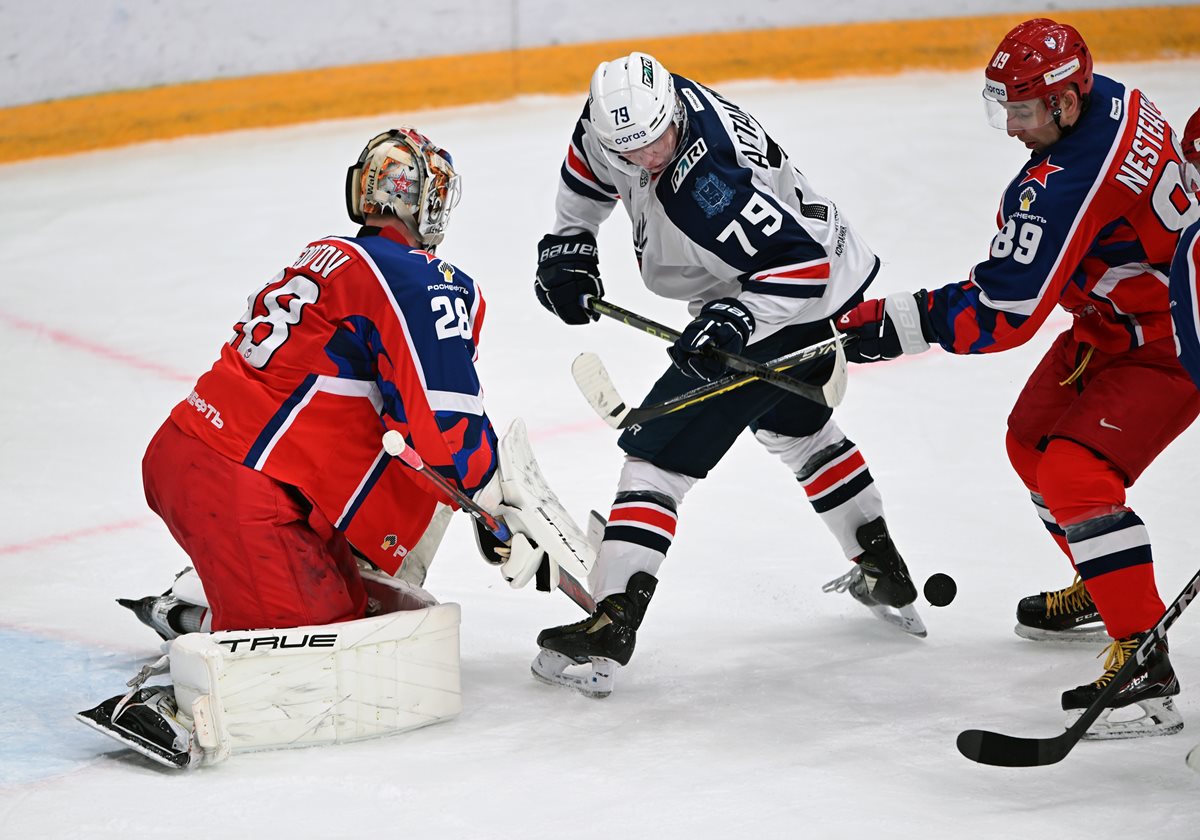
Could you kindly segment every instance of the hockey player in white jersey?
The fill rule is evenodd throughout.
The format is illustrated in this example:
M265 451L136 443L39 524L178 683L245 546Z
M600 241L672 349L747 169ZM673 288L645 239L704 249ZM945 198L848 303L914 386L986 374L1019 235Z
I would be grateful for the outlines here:
M646 402L662 401L724 374L723 364L705 352L710 346L763 361L831 337L830 320L859 302L880 263L832 201L818 194L754 117L703 85L668 71L651 56L636 52L598 67L562 166L553 229L540 241L535 292L540 302L567 324L582 325L598 319L587 300L603 296L595 234L620 200L632 220L635 249L645 286L657 295L686 302L694 319L669 350L672 365L652 388ZM881 498L861 454L832 419L832 409L758 382L626 430L619 441L626 457L591 581L599 608L587 620L541 632L534 675L599 696L609 694L616 665L626 665L675 531L678 509L690 487L712 469L746 427L796 475L812 505L855 566L835 584L918 636L925 631L912 606L917 591L885 528ZM828 356L791 374L818 384L828 378L833 362ZM573 677L566 668L591 662L592 674Z

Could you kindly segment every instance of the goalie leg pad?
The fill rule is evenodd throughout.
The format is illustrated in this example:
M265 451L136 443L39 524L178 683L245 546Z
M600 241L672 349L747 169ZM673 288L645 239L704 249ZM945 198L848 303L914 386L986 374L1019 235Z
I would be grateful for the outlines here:
M503 502L495 511L514 532L524 534L528 540L548 555L552 563L562 567L577 579L585 579L595 562L595 554L582 530L566 510L546 481L530 445L524 421L515 419L499 442L499 469ZM531 558L525 558L525 564L514 564L513 571L517 572L517 565L531 566L527 576L521 575L527 583L538 569ZM517 576L506 573L505 577L515 581Z
M262 631L230 631L182 636L170 645L170 667L178 704L195 722L194 738L209 764L242 752L364 740L420 727L455 717L462 709L459 658L459 605L436 604L337 624Z

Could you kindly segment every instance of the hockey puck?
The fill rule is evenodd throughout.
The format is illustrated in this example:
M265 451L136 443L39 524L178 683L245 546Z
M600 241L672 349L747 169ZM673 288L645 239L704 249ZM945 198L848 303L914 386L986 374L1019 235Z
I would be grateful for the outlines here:
M945 607L953 601L957 593L957 586L955 582L949 575L942 573L935 573L928 578L924 585L923 591L926 599L932 606Z

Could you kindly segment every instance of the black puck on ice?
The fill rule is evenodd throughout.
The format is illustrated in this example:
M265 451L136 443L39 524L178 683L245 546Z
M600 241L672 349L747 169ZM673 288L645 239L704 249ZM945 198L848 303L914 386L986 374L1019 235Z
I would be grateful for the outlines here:
M926 599L932 606L945 607L953 601L957 593L957 586L955 582L949 575L942 573L935 573L928 578L924 585L923 591Z

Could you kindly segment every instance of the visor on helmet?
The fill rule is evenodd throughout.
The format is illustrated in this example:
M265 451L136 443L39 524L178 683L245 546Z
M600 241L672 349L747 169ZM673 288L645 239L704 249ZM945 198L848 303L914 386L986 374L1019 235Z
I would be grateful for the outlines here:
M988 80L982 94L984 101L988 124L992 127L1001 130L1027 130L1039 128L1053 121L1053 115L1043 100L1035 98L1009 102L1005 96L1004 85Z

